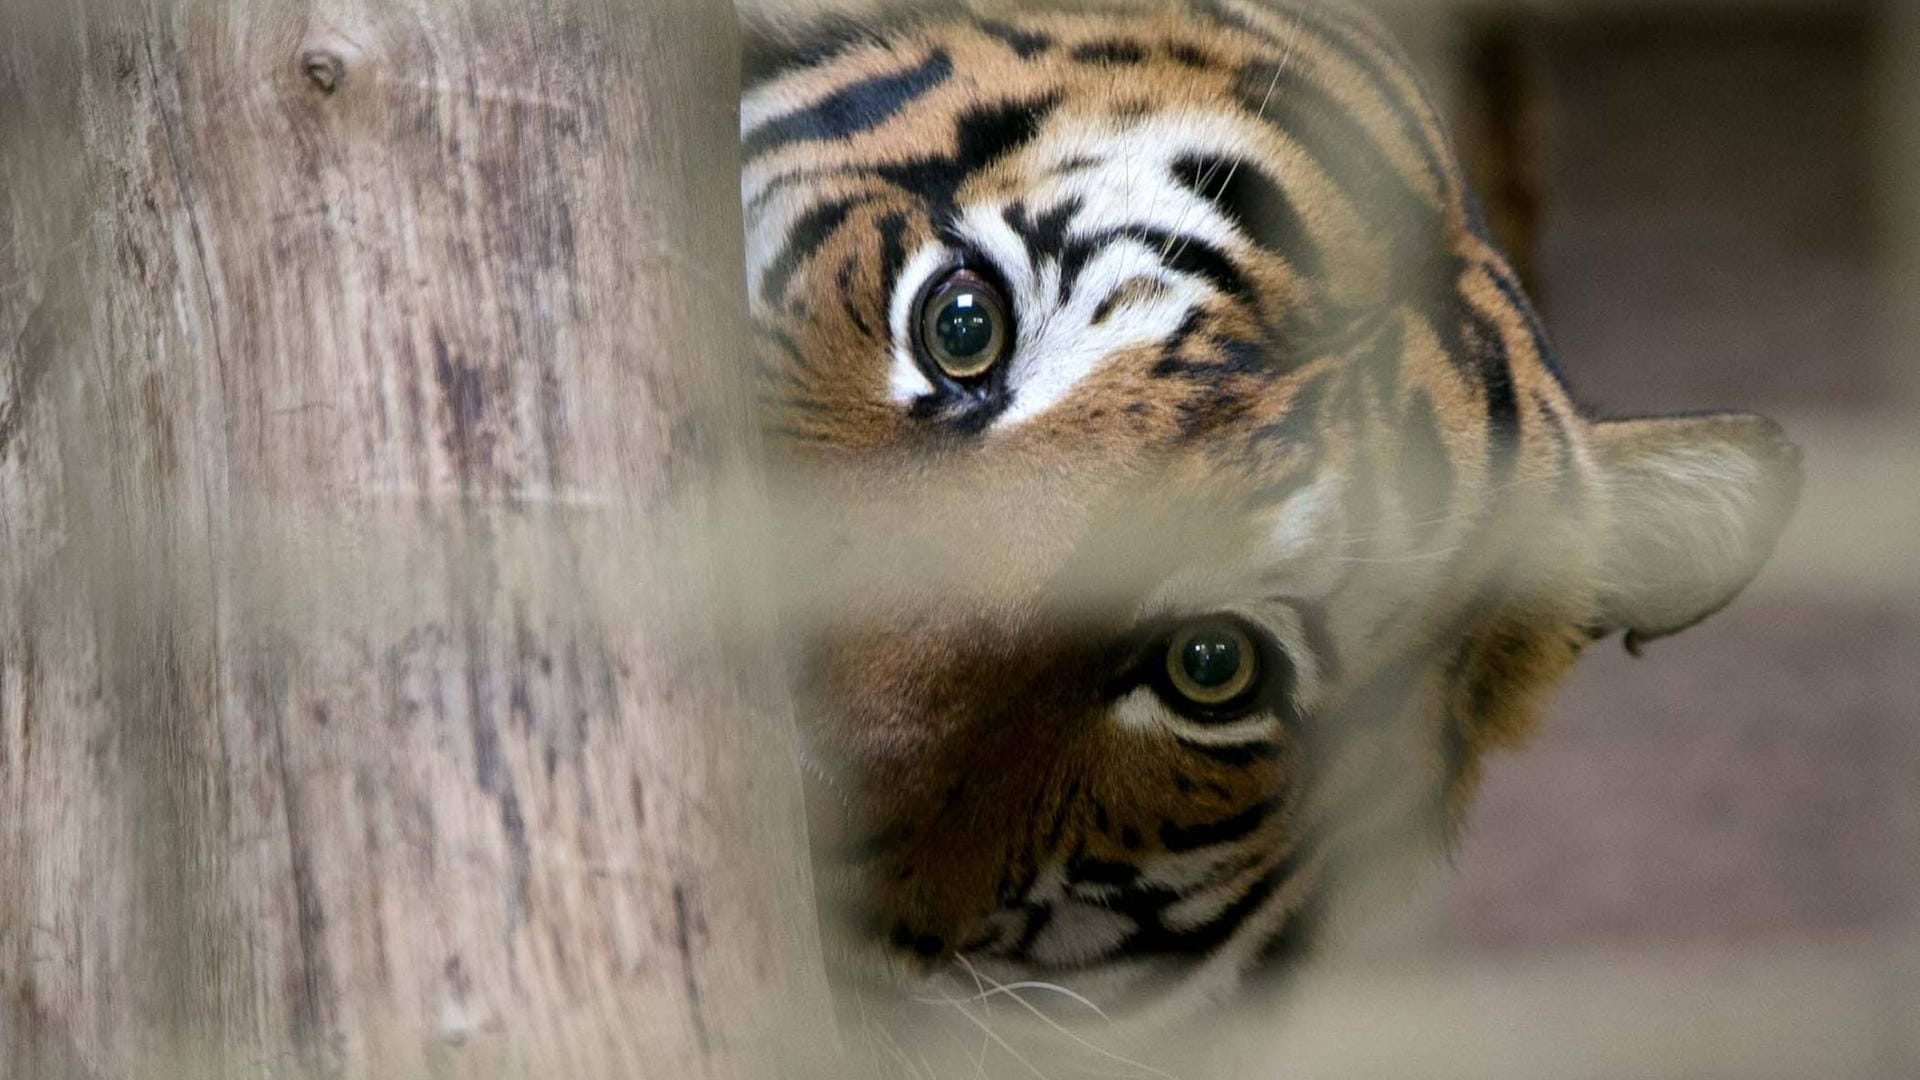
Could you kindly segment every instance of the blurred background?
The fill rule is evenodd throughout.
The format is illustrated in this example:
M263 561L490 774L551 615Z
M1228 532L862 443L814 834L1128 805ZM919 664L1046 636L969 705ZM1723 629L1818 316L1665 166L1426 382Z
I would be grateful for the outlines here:
M1493 218L1539 296L1580 400L1606 414L1733 408L1778 418L1808 453L1809 486L1800 517L1762 581L1725 615L1634 660L1610 642L1586 659L1529 750L1495 760L1453 866L1362 940L1345 969L1327 975L1278 1021L1285 1038L1226 1051L1199 1076L1920 1078L1920 344L1920 4L1826 0L1548 0L1501 4L1403 0L1379 4L1444 96Z

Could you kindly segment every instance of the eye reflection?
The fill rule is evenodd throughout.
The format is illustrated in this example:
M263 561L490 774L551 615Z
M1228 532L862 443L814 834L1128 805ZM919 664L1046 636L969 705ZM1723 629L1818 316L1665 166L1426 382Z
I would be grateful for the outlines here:
M1254 686L1259 674L1258 650L1245 632L1227 621L1207 621L1187 627L1175 634L1169 644L1166 657L1166 672L1173 690L1181 697L1198 706L1215 709L1235 703L1245 697Z
M961 381L978 379L992 371L1004 358L1010 338L1008 313L1004 299L993 285L972 271L958 270L939 283L922 302L920 312L920 349L924 359L950 378Z

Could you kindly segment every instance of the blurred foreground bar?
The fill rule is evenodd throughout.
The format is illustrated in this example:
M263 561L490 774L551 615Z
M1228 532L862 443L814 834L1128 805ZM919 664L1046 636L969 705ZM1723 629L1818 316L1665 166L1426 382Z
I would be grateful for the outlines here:
M806 870L793 731L764 606L719 588L690 551L722 485L751 492L758 459L742 350L740 223L730 191L737 167L733 12L722 2L313 5L285 0L10 5L0 36L0 889L0 1077L725 1077L806 1075L834 1049Z

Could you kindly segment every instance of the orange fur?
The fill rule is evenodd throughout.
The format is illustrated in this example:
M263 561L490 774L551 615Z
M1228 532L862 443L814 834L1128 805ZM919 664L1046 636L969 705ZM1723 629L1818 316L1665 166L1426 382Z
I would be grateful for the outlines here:
M1242 976L1304 941L1337 884L1317 867L1431 841L1459 823L1484 755L1522 742L1547 692L1596 633L1640 627L1614 604L1620 494L1589 422L1574 405L1506 261L1484 236L1437 115L1378 26L1342 8L1268 0L1193 1L1064 14L991 14L995 4L844 26L811 53L806 33L745 100L745 194L768 417L781 453L853 503L841 531L846 589L888 596L810 632L803 679L812 758L844 803L853 836L821 864L851 932L848 954L904 970L969 958L1129 985L1135 974ZM1012 290L1021 343L985 390L941 384L893 322L914 296L910 274L941 259L983 264ZM1288 682L1275 699L1232 719L1201 717L1153 686L1153 626L1225 614L1257 627ZM1750 458L1765 441L1721 427L1699 436ZM1740 532L1763 558L1778 523ZM1759 563L1726 557L1732 589Z

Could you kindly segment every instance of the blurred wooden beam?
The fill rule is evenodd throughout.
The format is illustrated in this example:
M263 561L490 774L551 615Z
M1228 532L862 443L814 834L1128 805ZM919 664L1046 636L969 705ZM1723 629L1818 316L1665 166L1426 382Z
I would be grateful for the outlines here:
M721 481L752 477L758 457L742 363L734 22L724 2L559 0L540 5L183 0L65 5L50 1L10 14L0 64L0 528L0 1076L794 1075L831 1052L787 707L762 608L723 589L685 538L709 528Z

